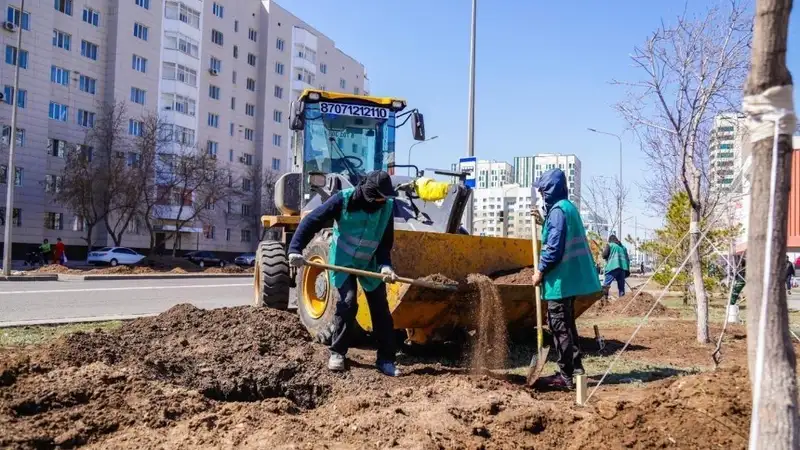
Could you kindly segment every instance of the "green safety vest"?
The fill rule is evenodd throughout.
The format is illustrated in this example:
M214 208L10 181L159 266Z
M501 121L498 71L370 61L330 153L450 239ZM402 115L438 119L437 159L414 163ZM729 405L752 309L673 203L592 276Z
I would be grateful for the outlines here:
M564 213L566 220L566 232L564 253L560 262L552 269L543 275L543 299L549 301L599 292L601 288L596 268L586 236L586 232L578 211L569 200L564 199L554 204L553 209L559 209ZM544 225L541 237L542 243L547 242L548 232L547 224Z
M616 269L620 268L627 272L630 269L628 256L625 248L615 243L609 242L610 253L604 269L606 273Z
M344 199L343 206L339 219L335 221L330 250L331 264L352 268L377 272L378 268L374 256L389 222L393 217L393 200L389 198L382 208L373 213L362 211L348 211L348 205L355 189L350 188L342 191ZM358 282L365 291L372 291L379 287L382 281L376 278L358 277ZM332 280L335 287L340 288L350 274L332 271Z
M51 244L47 243L48 244L45 244L44 243L40 245L40 250L42 253L46 253L51 251Z

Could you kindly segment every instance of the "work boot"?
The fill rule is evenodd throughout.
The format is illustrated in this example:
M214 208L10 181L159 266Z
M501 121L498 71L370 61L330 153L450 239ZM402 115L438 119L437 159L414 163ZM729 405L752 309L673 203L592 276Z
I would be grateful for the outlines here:
M573 375L585 375L585 371L584 367L583 368L582 364L576 366L573 372Z
M394 362L386 361L377 361L376 366L380 372L387 376L394 377L399 377L401 374L400 370L397 368Z
M548 387L554 389L563 389L571 391L575 389L575 385L571 377L567 377L563 375L559 372L558 372L551 376L542 378L540 381Z
M345 371L346 368L345 363L345 356L334 352L330 352L328 364L328 369L331 371L338 372Z

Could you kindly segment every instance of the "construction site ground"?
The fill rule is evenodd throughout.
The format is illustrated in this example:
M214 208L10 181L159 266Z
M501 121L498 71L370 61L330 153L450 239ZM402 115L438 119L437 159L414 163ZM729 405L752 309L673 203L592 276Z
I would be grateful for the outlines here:
M183 304L155 317L121 323L6 329L0 332L0 448L355 448L557 448L580 449L633 448L746 448L751 403L746 364L746 337L743 325L730 325L723 341L722 363L715 371L711 356L714 344L697 344L693 309L676 298L668 298L665 309L649 320L585 407L574 405L575 393L525 388L523 381L534 347L529 339L509 342L507 370L479 373L470 367L465 348L444 346L403 352L398 358L404 377L383 377L373 367L374 350L357 348L349 354L350 371L335 375L326 370L327 349L313 342L294 313L244 307L205 311ZM622 314L618 305L595 306L578 320L590 391L639 322L638 313L653 303L644 295L645 306L634 305ZM711 310L713 340L721 331L724 303L716 300ZM597 324L607 346L600 352L592 326ZM544 371L555 370L552 361Z

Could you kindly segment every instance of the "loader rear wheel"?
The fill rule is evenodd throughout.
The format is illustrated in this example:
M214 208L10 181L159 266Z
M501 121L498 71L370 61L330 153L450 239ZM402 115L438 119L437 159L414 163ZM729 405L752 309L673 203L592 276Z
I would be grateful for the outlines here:
M288 258L283 244L276 241L264 241L259 244L256 254L254 277L254 306L267 307L283 310L288 309L290 290L290 282Z

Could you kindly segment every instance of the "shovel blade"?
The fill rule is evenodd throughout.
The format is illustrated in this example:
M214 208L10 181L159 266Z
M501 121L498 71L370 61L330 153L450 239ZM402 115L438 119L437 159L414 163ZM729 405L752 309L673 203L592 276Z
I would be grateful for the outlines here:
M549 347L543 347L540 352L534 354L530 364L527 379L527 386L533 387L535 383L541 375L543 369L547 361L550 349Z

